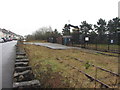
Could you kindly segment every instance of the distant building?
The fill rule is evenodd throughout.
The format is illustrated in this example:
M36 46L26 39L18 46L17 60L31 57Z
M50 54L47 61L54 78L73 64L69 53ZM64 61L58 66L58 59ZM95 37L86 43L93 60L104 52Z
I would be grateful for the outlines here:
M1 27L0 29L0 38L4 37L3 36L3 33Z
M7 30L3 29L0 29L0 38L4 38L7 37L8 33Z
M16 34L8 30L4 29L1 29L0 27L0 38L11 39L18 39L16 40L21 39L23 39L23 36L19 35Z
M66 45L70 45L71 44L72 36L70 35L67 35L63 36L63 44Z

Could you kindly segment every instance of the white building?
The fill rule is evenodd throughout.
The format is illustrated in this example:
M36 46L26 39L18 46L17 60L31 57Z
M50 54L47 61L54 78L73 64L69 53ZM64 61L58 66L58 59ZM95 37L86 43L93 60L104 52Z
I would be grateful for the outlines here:
M5 38L9 38L9 34L8 30L4 29L2 29L2 33L3 33L2 37Z
M1 27L0 30L0 38L3 38L4 36L4 32L3 34Z
M23 37L21 36L16 34L8 30L4 29L1 29L0 27L0 38L13 39L21 39Z
M2 33L3 35L1 28L0 30L0 38L2 37Z

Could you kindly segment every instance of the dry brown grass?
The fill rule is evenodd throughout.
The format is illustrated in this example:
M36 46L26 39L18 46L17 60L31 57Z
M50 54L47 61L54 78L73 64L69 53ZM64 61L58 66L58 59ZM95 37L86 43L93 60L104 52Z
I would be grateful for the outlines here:
M43 43L47 43L47 41L45 40L30 40L25 42L36 42Z
M95 82L90 82L90 80L85 76L81 73L80 73L76 70L68 66L68 64L71 65L75 66L81 70L89 74L94 77L95 75L95 68L91 66L87 69L84 68L86 68L85 63L81 63L72 58L76 57L84 61L85 62L89 62L96 65L107 69L117 73L118 69L118 58L116 57L107 56L99 54L96 53L96 54L87 53L83 51L73 49L65 50L53 50L45 47L32 45L22 45L21 47L25 48L30 60L30 64L32 67L33 71L36 76L36 78L40 80L42 83L44 87L50 87L55 88L57 87L62 88L66 87L71 88L71 87L80 88L94 88ZM110 85L115 83L116 78L111 75L110 74L100 70L98 70L97 74L97 78ZM97 87L99 87L99 85L97 82ZM111 81L111 77L113 78ZM58 83L60 84L57 84Z

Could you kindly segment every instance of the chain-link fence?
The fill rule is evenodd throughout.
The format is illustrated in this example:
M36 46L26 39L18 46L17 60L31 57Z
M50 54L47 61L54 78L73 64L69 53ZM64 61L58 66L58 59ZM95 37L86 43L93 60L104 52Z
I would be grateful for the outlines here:
M119 51L119 47L118 42L119 44L119 38L118 34L112 33L114 34L99 35L101 36L97 35L80 35L79 42L79 44L74 44L74 46L76 46L84 48L97 50L109 52L118 53Z

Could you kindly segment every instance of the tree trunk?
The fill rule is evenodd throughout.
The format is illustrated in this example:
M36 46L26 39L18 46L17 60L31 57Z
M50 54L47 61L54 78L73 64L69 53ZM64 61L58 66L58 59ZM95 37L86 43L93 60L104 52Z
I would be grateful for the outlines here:
M29 59L16 59L16 62L29 62Z
M28 62L16 62L15 65L15 67L24 66L22 67L27 66L28 66Z
M34 78L34 76L31 70L27 70L19 73L14 73L14 82L18 82L25 81L33 80Z
M37 80L30 80L32 81L19 82L17 82L13 83L13 88L22 88L20 87L25 88L40 88L40 82Z
M22 72L27 70L31 70L31 67L29 66L25 66L27 67L15 67L15 72Z
M21 55L16 55L16 59L27 59L27 56Z

